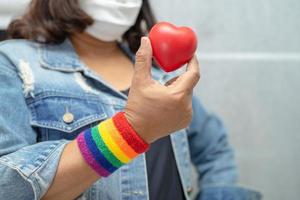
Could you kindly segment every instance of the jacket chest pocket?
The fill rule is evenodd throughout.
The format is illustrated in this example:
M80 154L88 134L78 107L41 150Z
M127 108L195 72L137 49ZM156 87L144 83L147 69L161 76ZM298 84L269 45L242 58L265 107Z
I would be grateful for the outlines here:
M104 108L100 102L94 99L90 98L83 97L53 96L46 96L42 98L36 98L28 105L31 112L31 124L36 130L38 134L38 141L54 140L63 139L71 140L75 138L80 132L97 124L101 121L107 118L107 114L105 113Z

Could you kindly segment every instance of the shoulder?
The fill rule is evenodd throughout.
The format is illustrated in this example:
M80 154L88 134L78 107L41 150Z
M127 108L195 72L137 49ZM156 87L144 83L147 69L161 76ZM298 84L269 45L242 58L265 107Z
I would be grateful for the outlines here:
M7 40L0 42L0 70L6 72L10 72L12 73L17 71L16 66L23 60L33 60L38 59L38 51L40 44L28 40L22 39L14 39L10 40Z
M15 56L20 55L31 52L32 51L36 51L40 44L39 44L35 42L24 39L10 39L12 40L7 40L0 42L0 51L2 54L15 55Z
M20 47L27 48L25 47L36 48L39 44L39 43L25 39L7 39L9 40L5 40L1 42L0 43L0 49L2 50L6 47Z

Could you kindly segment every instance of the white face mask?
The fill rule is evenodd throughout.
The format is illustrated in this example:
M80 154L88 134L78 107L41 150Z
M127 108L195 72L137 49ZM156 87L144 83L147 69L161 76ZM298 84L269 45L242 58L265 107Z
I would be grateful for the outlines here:
M142 0L81 0L80 3L82 9L90 16L94 19L94 23L91 26L87 27L86 32L95 37L103 41L113 41L121 39L123 35L129 28L135 24L138 15L142 5Z

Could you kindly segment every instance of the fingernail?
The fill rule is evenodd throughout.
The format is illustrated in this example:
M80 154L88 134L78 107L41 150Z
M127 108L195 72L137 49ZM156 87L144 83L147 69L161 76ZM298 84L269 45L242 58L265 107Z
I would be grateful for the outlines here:
M147 41L147 37L143 36L141 39L141 46L142 48L145 47Z

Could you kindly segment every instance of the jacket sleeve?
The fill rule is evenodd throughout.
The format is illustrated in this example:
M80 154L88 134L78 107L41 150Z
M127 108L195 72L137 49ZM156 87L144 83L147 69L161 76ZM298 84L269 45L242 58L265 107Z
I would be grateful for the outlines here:
M188 138L192 161L195 166L199 176L198 180L200 187L200 192L197 198L202 200L207 199L216 199L220 200L225 199L258 199L261 197L258 193L236 186L237 180L237 169L234 157L234 153L228 141L227 132L219 118L214 115L210 114L204 109L199 100L195 97L193 97L193 118L191 123L188 128Z
M47 190L51 183L55 175L59 160L64 147L68 142L64 140L58 141L53 141L37 143L37 135L30 123L30 113L25 102L22 85L22 81L18 75L17 71L12 63L0 52L0 172L1 176L0 181L0 198L3 200L25 200L40 199Z

